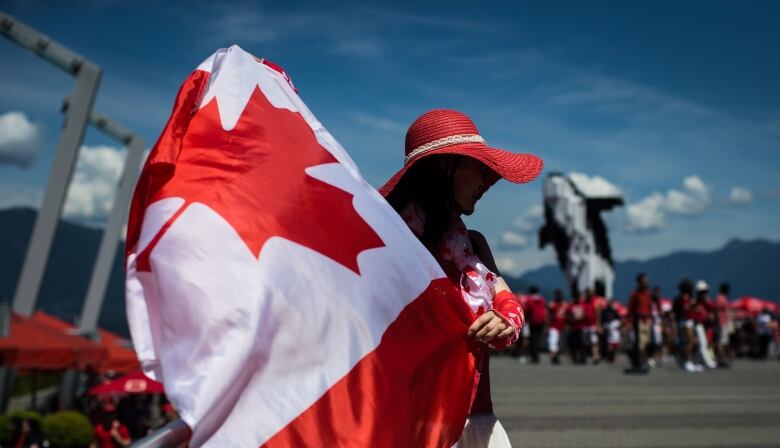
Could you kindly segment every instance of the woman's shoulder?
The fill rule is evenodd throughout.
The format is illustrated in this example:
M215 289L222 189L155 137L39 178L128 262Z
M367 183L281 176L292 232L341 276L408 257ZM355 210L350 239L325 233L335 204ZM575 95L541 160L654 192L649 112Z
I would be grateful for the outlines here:
M489 249L489 247L486 239L482 233L476 230L468 229L468 234L473 243L480 246L483 246Z
M483 234L476 230L469 229L468 234L474 248L474 252L487 267L492 271L498 274L498 270L491 250L487 240Z

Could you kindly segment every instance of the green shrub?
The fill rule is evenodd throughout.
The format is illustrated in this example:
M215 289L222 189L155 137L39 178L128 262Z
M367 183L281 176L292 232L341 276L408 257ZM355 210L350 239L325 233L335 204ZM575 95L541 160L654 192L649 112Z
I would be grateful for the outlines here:
M9 446L11 441L13 430L11 419L9 415L0 415L0 446Z
M0 445L7 446L10 444L11 440L10 440L13 435L13 428L12 423L15 421L20 421L25 419L33 421L39 428L42 427L43 418L40 414L34 411L15 411L8 414L0 415Z
M89 447L93 437L92 426L86 416L80 413L73 411L61 411L45 417L43 423L43 432L44 436L50 443L52 447L59 448L66 448Z

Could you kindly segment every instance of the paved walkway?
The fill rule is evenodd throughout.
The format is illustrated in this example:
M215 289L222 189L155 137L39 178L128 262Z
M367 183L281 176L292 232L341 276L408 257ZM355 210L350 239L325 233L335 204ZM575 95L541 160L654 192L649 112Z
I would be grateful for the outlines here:
M539 365L519 365L513 358L497 357L491 360L494 408L515 447L780 447L780 362L737 362L731 369L689 374L670 366L658 367L646 376L622 374L625 364L588 366L574 366L566 363L554 367L546 361Z

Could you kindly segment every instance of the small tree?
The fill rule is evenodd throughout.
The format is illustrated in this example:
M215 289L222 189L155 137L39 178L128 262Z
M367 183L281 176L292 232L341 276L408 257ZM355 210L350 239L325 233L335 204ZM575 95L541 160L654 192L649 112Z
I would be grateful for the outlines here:
M43 428L44 437L50 442L52 447L59 448L73 448L88 447L92 441L93 437L92 425L86 416L80 413L73 411L61 411L44 417Z
M37 425L40 429L42 426L43 419L40 414L34 411L15 411L8 414L0 415L0 445L7 446L11 443L11 437L13 436L14 424L26 419L31 421L35 425Z

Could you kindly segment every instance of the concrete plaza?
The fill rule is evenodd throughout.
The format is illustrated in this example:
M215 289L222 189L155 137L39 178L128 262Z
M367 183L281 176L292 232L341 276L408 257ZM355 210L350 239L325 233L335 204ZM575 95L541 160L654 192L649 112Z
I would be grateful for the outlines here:
M557 366L551 365L546 357L540 365L519 365L515 359L502 356L491 359L491 369L494 409L516 447L780 447L780 362L737 361L731 369L686 374L673 366L659 366L646 375L625 375L626 360L622 359L615 365L575 366L566 361Z

